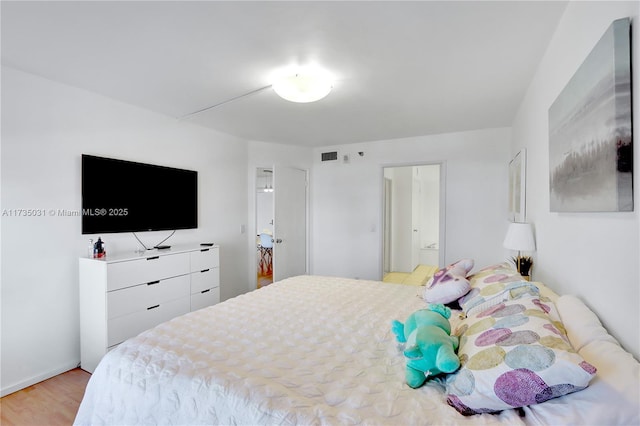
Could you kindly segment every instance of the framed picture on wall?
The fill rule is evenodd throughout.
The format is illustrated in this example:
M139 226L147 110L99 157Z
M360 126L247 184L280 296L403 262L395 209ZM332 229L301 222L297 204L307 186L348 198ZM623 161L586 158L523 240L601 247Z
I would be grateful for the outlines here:
M525 222L525 211L526 189L525 185L526 177L526 150L522 149L511 161L509 165L509 192L508 196L509 212L509 220L516 222Z
M630 36L630 18L623 18L613 22L551 106L549 112L550 210L554 212L624 212L633 211L633 163Z

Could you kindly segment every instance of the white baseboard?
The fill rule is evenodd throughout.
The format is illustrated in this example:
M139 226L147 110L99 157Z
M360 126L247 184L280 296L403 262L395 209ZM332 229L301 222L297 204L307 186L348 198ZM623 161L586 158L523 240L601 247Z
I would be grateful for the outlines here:
M3 397L7 395L18 391L27 387L48 379L73 369L79 367L79 361L61 366L56 369L40 375L33 377L10 386L4 387L0 390L0 397Z

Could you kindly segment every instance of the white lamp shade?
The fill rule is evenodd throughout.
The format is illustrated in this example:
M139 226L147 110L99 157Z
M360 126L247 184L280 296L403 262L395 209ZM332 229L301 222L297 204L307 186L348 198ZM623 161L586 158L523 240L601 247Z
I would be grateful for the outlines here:
M535 243L532 226L528 223L510 223L506 236L503 243L503 246L508 249L520 251L535 251Z
M303 69L275 77L272 83L272 88L278 95L284 99L292 102L305 103L317 101L327 96L332 89L333 82L331 77L326 73L313 69Z

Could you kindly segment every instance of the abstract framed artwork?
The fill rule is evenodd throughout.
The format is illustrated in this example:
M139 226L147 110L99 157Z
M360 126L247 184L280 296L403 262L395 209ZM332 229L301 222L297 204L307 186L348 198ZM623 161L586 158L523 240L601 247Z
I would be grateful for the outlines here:
M526 182L526 150L522 149L511 161L509 165L509 192L508 196L509 204L509 220L513 222L525 222Z
M631 93L630 18L625 18L614 21L567 84L549 109L549 135L550 211L555 212L612 212L633 211L633 158Z

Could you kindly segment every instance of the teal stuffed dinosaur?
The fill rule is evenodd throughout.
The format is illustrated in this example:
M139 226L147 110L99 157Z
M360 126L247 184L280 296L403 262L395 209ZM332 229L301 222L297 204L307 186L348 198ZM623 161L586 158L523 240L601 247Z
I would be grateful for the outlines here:
M455 352L458 346L458 337L450 335L451 327L448 319L451 315L451 309L441 304L433 304L424 309L418 310L410 315L404 324L396 319L392 323L392 330L398 342L402 343L406 342L404 354L407 359L406 364L406 383L413 388L417 388L423 385L427 379L441 373L451 373L457 370L461 364Z

